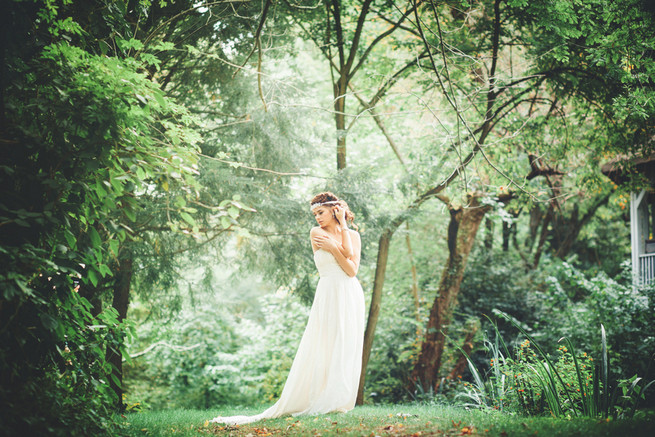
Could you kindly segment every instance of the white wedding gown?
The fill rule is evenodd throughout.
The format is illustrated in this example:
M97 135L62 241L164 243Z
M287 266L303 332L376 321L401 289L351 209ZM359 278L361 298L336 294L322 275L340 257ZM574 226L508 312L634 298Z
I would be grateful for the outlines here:
M262 419L279 417L284 415L319 414L331 412L346 412L354 408L360 378L365 315L363 291L357 279L346 274L331 253L320 249L314 253L314 258L320 277L306 327L280 398L274 405L258 415L248 416L215 417L212 422L236 425L254 422Z

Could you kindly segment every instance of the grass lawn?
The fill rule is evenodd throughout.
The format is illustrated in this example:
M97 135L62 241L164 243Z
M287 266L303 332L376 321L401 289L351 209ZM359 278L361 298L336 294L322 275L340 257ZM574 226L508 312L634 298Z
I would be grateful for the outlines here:
M336 435L359 436L494 436L504 437L525 436L583 436L598 437L605 436L620 437L655 436L655 413L651 411L632 420L609 421L585 418L568 420L545 417L524 417L496 412L474 411L456 407L413 405L403 405L365 406L357 407L349 413L270 419L239 427L206 423L215 415L256 414L266 408L228 408L204 411L194 410L178 410L132 413L126 414L123 421L128 436L250 436L254 437L277 436L321 436Z

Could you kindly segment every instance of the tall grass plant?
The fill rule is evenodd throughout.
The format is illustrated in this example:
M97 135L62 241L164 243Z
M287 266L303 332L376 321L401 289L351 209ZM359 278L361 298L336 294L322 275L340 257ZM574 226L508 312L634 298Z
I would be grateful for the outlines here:
M465 390L461 395L469 400L472 405L503 410L509 407L518 412L529 415L549 414L555 417L629 418L634 416L640 401L645 400L645 393L655 381L647 382L636 375L628 379L615 379L611 373L608 357L607 338L604 326L600 325L601 359L597 362L585 352L578 354L569 338L560 338L559 358L551 357L519 323L505 313L498 312L499 316L507 321L519 331L525 339L511 354L495 322L489 318L494 329L494 341L485 340L486 351L491 355L490 370L483 376L467 354L467 358L474 382L465 386Z

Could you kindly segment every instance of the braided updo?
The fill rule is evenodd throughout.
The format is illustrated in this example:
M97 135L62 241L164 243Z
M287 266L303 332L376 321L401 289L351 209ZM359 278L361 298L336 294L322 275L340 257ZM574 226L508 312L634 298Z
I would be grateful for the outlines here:
M354 228L358 230L358 226L354 222L354 215L350 209L348 205L344 200L340 199L334 194L330 192L322 192L313 197L309 204L313 204L329 202L338 202L338 205L343 208L345 212L344 216L347 222L351 223Z

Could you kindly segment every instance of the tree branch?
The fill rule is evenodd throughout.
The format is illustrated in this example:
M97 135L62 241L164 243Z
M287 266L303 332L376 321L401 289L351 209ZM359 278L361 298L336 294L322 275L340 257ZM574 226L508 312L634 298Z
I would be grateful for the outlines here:
M351 90L360 103L372 116L374 120L385 137L391 148L405 171L407 172L408 170L404 161L393 139L382 122L379 115L376 111L374 106L362 99L351 84L348 84Z
M335 22L335 28L337 40L337 45L339 56L339 67L338 71L343 70L345 58L344 49L343 30L341 24L341 16L339 6L339 0L332 0L332 12Z
M417 1L411 9L405 11L397 22L392 24L393 25L384 32L376 37L366 49L353 69L350 74L352 77L358 69L362 66L369 54L372 50L379 42L399 28L402 23L414 10L416 8L421 4L422 0Z
M272 1L270 0L266 0L263 8L262 15L255 33L254 38L255 43L251 51L246 58L242 64L240 68L235 71L232 77L233 80L240 70L245 66L252 55L258 48L259 52L258 72L261 72L261 46L260 37L267 15L270 6ZM260 96L261 94L261 84L260 86ZM261 83L260 80L257 82ZM266 107L265 101L264 106ZM263 95L262 98L263 101Z
M192 350L202 346L202 343L195 344L190 346L182 346L172 345L164 341L159 341L154 343L149 346L143 351L132 354L130 354L130 358L134 359L150 352L159 346L164 346L177 352ZM124 363L127 360L123 359Z
M351 45L348 59L345 65L346 70L345 70L349 77L352 77L351 68L354 62L361 37L362 31L369 9L372 0L365 0L362 6L353 38Z

